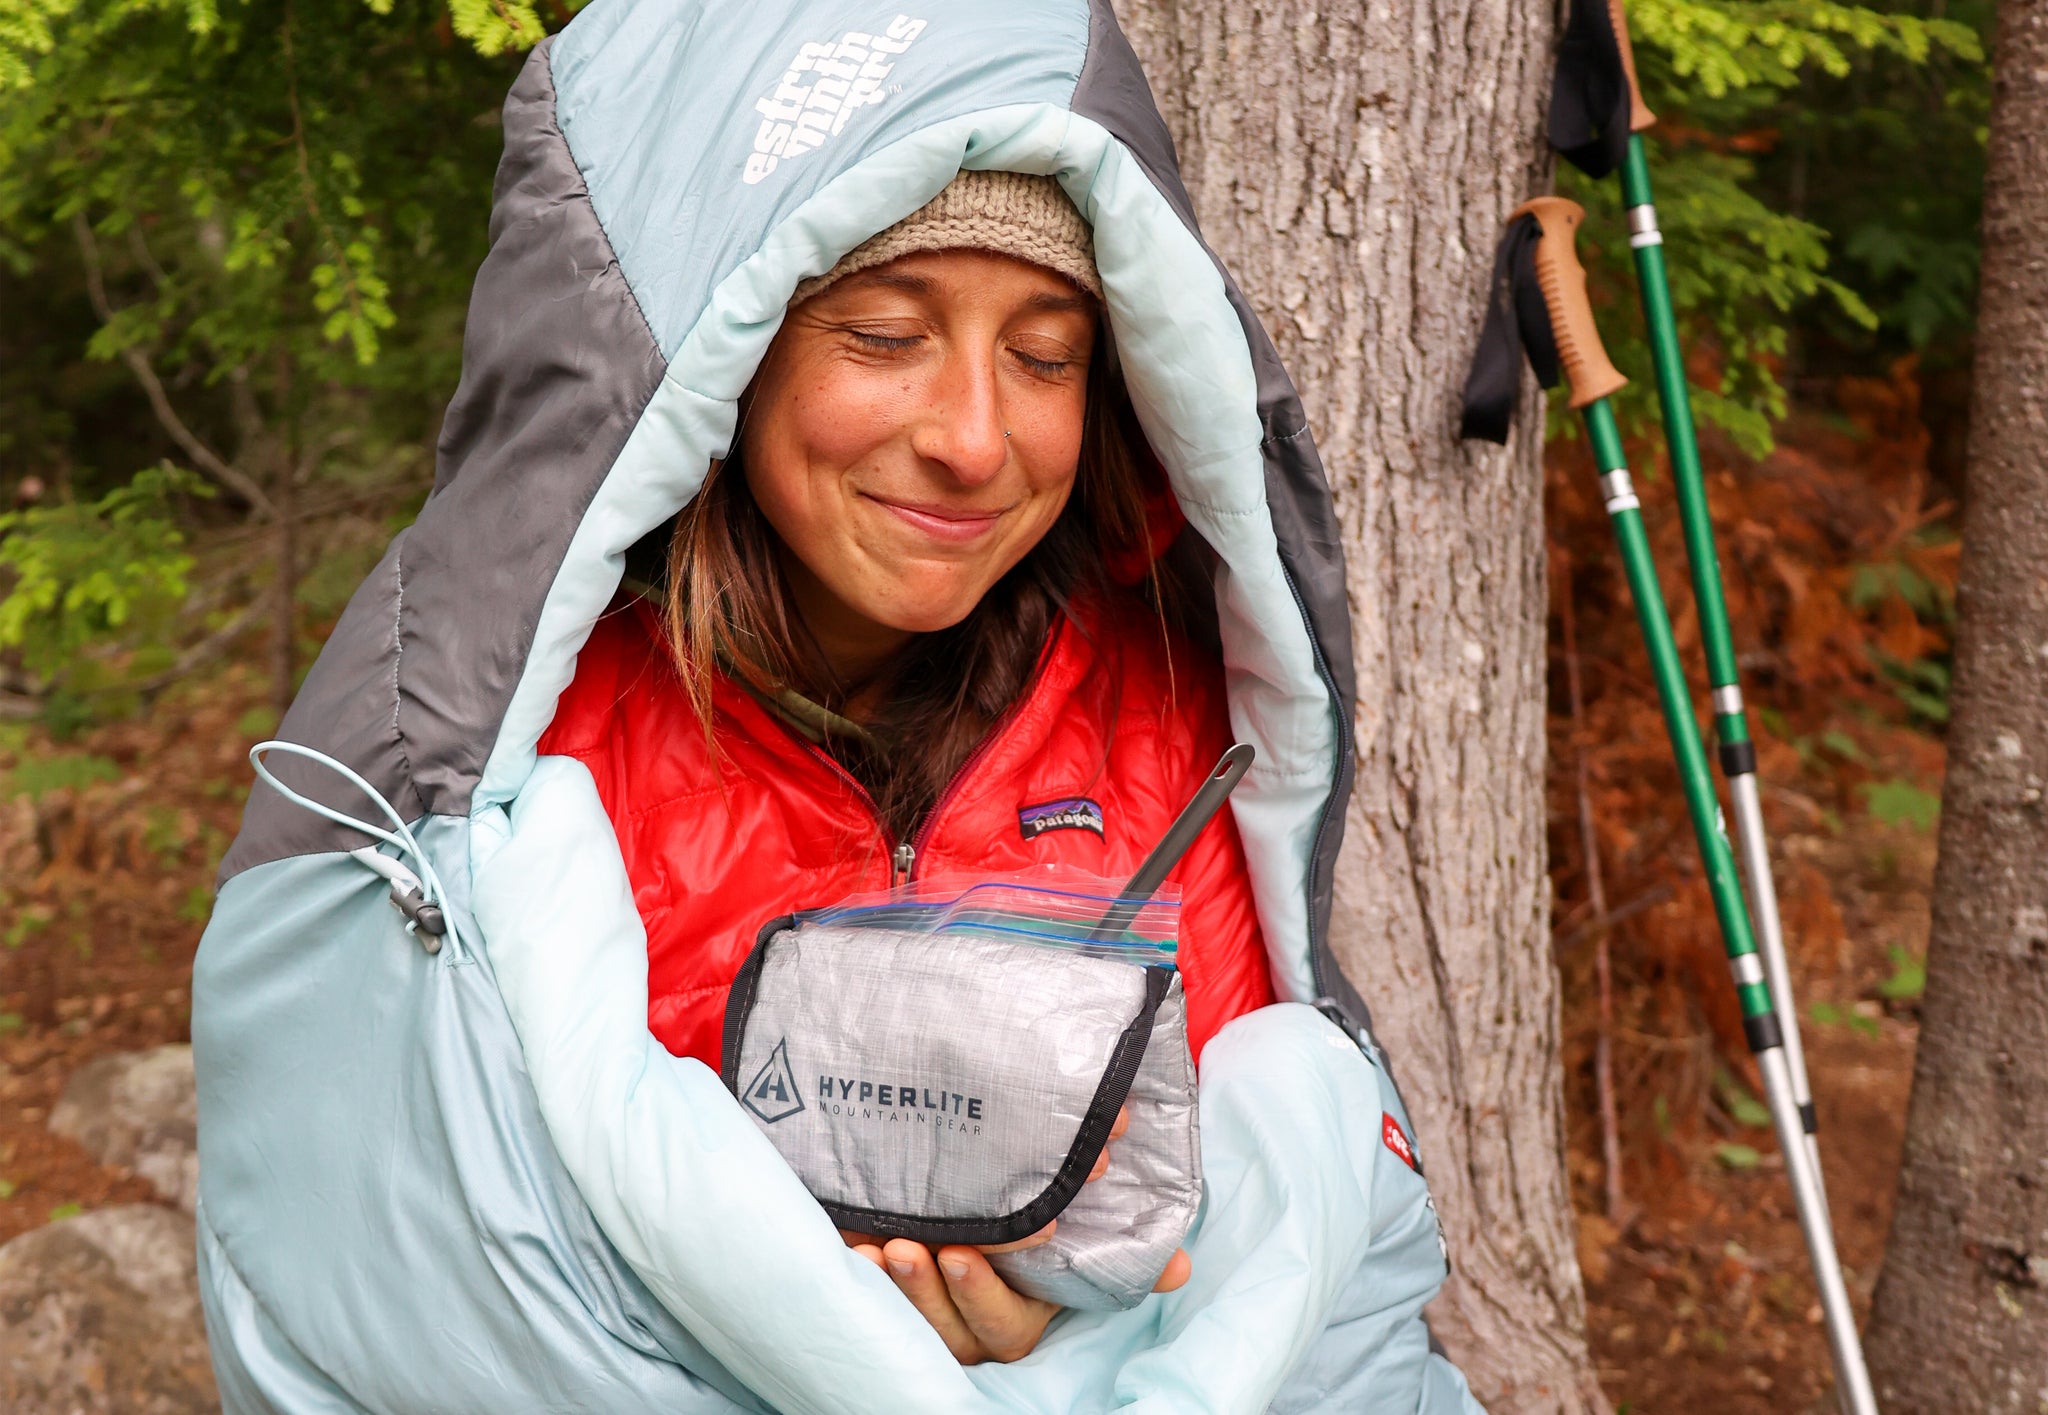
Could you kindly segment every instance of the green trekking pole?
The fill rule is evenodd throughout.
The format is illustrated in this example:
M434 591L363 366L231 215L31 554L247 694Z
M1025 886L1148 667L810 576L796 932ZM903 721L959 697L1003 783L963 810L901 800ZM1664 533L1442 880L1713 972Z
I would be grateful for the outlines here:
M1516 209L1501 245L1487 327L1466 393L1465 433L1503 440L1513 404L1512 390L1501 401L1504 331L1516 333L1543 381L1554 385L1560 372L1571 387L1570 406L1581 413L1649 659L1691 824L1739 999L1745 1034L1762 1078L1817 1285L1837 1377L1837 1395L1848 1415L1877 1415L1874 1398L1825 1204L1795 1095L1783 1028L1768 987L1728 841L1721 830L1718 800L1609 398L1627 382L1608 360L1594 320L1573 241L1584 210L1566 199L1543 196Z
M1723 588L1642 134L1658 121L1641 97L1621 0L1586 0L1576 6L1560 62L1551 115L1551 139L1565 157L1596 178L1617 167L1653 362L1661 418L1672 469L1712 695L1720 767L1729 784L1735 835L1767 981L1783 1018L1785 1047L1806 1140L1818 1175L1817 1117L1804 1056L1756 775L1756 750L1748 728Z

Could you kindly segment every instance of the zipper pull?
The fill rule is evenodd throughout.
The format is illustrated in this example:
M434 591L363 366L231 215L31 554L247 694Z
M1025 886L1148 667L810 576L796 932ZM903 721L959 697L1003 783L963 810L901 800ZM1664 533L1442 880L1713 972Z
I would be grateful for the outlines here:
M891 885L900 885L907 882L915 862L916 852L914 845L906 841L896 847L893 853L894 874Z

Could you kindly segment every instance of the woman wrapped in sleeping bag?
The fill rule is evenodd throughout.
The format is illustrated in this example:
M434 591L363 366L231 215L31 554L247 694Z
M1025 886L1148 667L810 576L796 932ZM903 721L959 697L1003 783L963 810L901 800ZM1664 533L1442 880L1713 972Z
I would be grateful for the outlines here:
M228 1411L1477 1411L1420 1316L1448 1269L1405 1111L1325 937L1350 754L1349 630L1332 507L1296 397L1265 335L1195 232L1163 127L1106 3L961 0L931 14L843 0L599 0L532 55L505 108L506 153L433 495L353 599L285 722L230 855L195 972L202 1296ZM1011 1288L975 1244L930 1244L837 1228L717 1075L728 994L765 921L907 880L1060 867L1110 879L1130 874L1231 740L1253 744L1258 764L1176 867L1187 1043L1197 1059L1202 1208L1151 1294L1124 1311L1065 1310ZM1118 1165L1116 1131L1087 1180Z

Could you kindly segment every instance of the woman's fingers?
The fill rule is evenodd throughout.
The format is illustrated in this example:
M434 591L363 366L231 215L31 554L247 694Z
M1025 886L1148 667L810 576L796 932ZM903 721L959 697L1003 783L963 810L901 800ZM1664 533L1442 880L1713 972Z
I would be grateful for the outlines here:
M1023 1296L1006 1285L979 1251L958 1245L942 1248L937 1255L938 1266L954 1307L989 1357L998 1361L1014 1361L1028 1354L1036 1345L1057 1308L1053 1304Z
M980 1246L979 1251L986 1254L995 1254L1011 1252L1034 1247L1049 1241L1057 1230L1057 1219L1053 1219L1037 1232L1023 1239L1006 1244Z
M1110 1163L1108 1145L1106 1141L1103 1149L1099 1152L1088 1176L1088 1181L1092 1182L1102 1177ZM1128 1106L1120 1107L1109 1134L1109 1140L1114 1140L1122 1137L1128 1129L1129 1119Z
M985 1358L981 1345L957 1308L929 1250L922 1243L896 1238L882 1248L885 1270L914 1307L936 1331L955 1358L963 1364L974 1364Z
M1186 1283L1191 1275L1192 1265L1191 1259L1184 1249L1178 1249L1171 1258L1154 1286L1154 1291L1161 1293L1174 1291Z
M1109 1147L1105 1145L1098 1153L1088 1177L1088 1181L1092 1182L1102 1177L1106 1172L1110 1163Z
M850 1245L855 1253L873 1263L877 1268L888 1271L883 1252L880 1246L870 1243L863 1243Z

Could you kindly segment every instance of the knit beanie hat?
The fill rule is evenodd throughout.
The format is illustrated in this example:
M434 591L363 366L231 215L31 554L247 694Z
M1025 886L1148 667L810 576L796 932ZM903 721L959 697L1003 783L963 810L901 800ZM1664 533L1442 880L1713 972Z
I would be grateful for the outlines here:
M963 170L930 202L847 253L826 273L799 283L790 302L792 307L818 294L842 278L913 253L965 248L986 250L1035 264L1060 274L1099 300L1103 291L1094 260L1091 228L1054 178L1012 172Z

